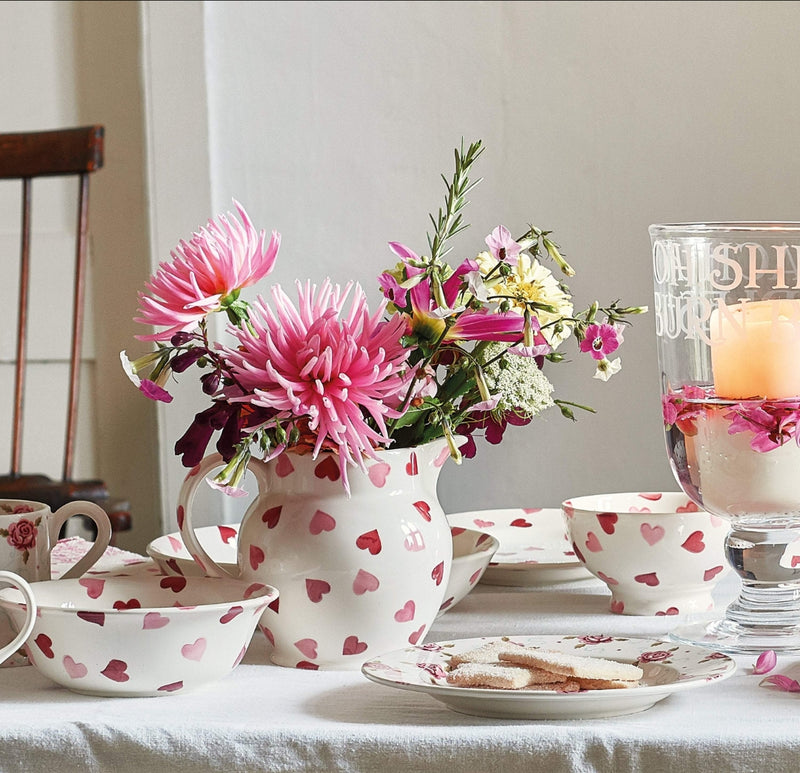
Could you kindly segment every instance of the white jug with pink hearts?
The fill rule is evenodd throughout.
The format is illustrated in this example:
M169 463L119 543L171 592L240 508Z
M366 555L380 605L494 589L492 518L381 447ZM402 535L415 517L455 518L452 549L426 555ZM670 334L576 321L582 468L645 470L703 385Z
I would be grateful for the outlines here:
M238 566L233 576L277 587L280 596L263 613L259 626L272 646L270 661L283 666L312 669L357 669L370 657L422 642L441 605L448 580L452 555L452 534L435 492L439 474L450 453L445 440L438 440L417 448L379 451L377 460L368 458L366 474L356 468L349 471L350 497L346 494L340 478L338 458L328 451L316 457L286 452L269 462L251 459L248 466L258 485L258 494L244 516L238 535ZM187 475L179 495L178 523L185 546L208 576L231 576L230 571L214 562L199 543L192 525L192 504L197 488L207 475L224 464L218 454L207 457Z

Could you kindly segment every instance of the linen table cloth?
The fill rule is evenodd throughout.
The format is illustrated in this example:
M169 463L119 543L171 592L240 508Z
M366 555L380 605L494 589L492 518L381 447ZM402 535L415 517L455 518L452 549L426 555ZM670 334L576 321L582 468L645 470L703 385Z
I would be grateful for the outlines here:
M266 639L257 632L242 664L223 680L194 693L152 698L95 698L74 694L45 680L32 667L0 668L0 772L144 771L375 771L397 773L416 771L646 771L795 771L800 761L800 695L759 686L762 678L751 673L754 656L737 656L738 672L725 681L677 693L638 714L595 720L500 720L457 714L427 695L374 684L357 671L304 671L269 665ZM438 619L426 641L440 641L486 635L525 634L606 634L654 637L666 634L678 618L618 616L608 612L609 591L598 580L587 580L530 588L479 586L457 606ZM97 570L127 573L155 570L149 560L111 549ZM720 586L720 605L736 596L735 579ZM788 674L799 657L780 656L777 670Z

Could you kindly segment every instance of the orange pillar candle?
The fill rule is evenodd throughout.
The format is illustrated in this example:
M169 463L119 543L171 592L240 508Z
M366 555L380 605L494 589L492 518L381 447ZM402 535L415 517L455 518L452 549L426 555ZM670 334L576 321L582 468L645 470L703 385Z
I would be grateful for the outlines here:
M800 397L800 299L776 299L741 303L716 309L712 312L710 321L711 360L716 397L732 399L761 398L774 399Z

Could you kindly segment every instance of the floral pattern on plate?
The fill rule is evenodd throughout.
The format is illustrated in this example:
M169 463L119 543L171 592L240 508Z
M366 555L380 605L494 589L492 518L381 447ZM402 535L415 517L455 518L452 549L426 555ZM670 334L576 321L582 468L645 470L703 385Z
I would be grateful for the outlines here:
M481 580L483 584L510 586L524 586L589 579L593 578L576 556L567 536L562 513L559 508L510 508L472 511L450 514L447 517L451 525L480 530L498 538L500 545Z
M388 653L363 663L362 672L369 680L389 687L425 693L457 712L470 715L508 719L585 719L617 716L644 711L674 693L711 684L732 676L736 669L735 661L727 655L702 648L654 638L605 636L601 635L485 637L430 643ZM532 689L512 690L455 687L446 683L447 665L452 654L467 651L501 638L515 644L560 652L605 658L638 665L645 672L639 686L625 689L587 690L575 693L558 693Z

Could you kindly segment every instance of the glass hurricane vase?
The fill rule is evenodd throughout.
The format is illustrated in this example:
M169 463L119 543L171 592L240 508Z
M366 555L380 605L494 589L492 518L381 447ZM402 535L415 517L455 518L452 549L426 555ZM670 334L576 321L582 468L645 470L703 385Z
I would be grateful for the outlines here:
M734 222L665 224L650 226L655 290L655 316L667 452L674 475L683 490L703 509L730 522L731 527L726 544L727 558L741 579L741 592L719 621L685 624L672 631L672 638L732 652L800 651L800 379L800 223Z

